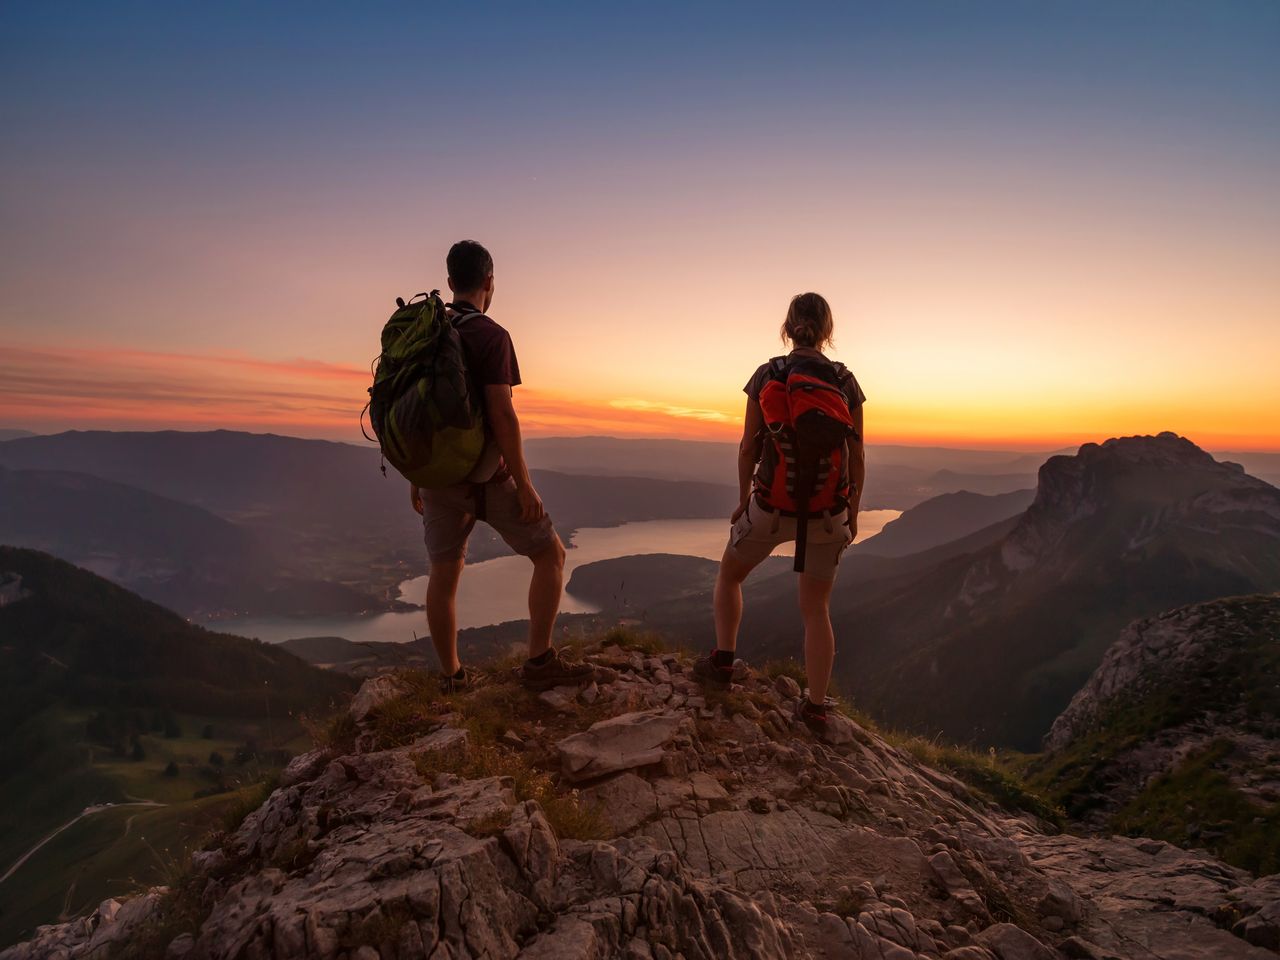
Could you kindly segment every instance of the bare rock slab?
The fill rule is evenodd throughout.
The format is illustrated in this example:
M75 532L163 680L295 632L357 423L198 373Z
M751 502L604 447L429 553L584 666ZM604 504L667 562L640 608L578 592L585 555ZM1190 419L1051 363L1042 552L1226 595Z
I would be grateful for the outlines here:
M674 738L683 721L679 716L661 711L641 711L624 714L601 721L591 726L587 731L569 736L557 744L563 772L570 781L579 783L612 773L651 765L661 761L664 746Z

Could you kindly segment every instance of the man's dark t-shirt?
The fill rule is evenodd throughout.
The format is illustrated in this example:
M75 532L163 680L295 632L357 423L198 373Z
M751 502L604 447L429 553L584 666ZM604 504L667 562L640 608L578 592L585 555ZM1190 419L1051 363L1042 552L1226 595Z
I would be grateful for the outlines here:
M518 386L521 382L518 362L510 335L505 329L487 316L480 314L463 320L457 327L466 356L467 364L475 385L483 392L484 387L492 385ZM453 305L454 312L461 317L478 312L475 307L465 302L458 302Z
M513 387L522 383L518 363L510 335L504 328L487 316L481 314L467 318L467 314L478 313L477 308L463 300L452 304L452 309L459 318L466 318L456 325L463 348L472 383L480 398L483 407L485 403L485 387L495 385ZM507 472L496 443L490 434L484 451L476 468L468 479L473 482L505 479Z

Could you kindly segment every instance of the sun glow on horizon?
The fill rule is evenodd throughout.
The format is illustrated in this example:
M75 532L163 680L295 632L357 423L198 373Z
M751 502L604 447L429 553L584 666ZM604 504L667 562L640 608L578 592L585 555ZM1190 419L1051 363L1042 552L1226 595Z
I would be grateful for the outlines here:
M360 441L359 419L370 374L362 367L306 359L278 360L241 355L210 355L107 348L0 347L0 425L46 432L70 429L236 429L351 441ZM965 407L931 407L920 400L868 400L866 423L870 443L1039 451L1064 448L1117 436L1173 430L1211 448L1280 452L1280 439L1271 410L1242 411L1223 404L1151 400L1126 404L1093 402L1064 406L1050 397L1030 397L1015 411L973 403ZM686 406L677 394L659 398L578 396L522 386L516 389L516 404L528 437L601 436L736 441L740 435L743 402L740 392L719 406ZM1225 432L1214 425L1226 421L1238 428Z

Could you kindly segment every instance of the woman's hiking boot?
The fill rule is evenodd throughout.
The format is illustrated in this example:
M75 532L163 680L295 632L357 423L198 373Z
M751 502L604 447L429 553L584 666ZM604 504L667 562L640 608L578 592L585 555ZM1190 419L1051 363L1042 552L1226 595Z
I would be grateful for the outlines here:
M812 703L807 697L802 697L800 706L797 714L799 718L812 733L820 740L826 741L829 729L828 709L825 704L820 705Z
M734 655L733 651L723 651L716 649L705 655L696 659L692 667L692 674L698 679L715 685L727 687L732 681L733 673Z
M469 690L473 686L474 676L466 667L460 667L457 673L450 675L441 675L440 680L440 689L442 694L448 695Z
M563 660L555 648L550 648L538 657L527 660L519 671L520 679L529 690L542 691L559 686L582 686L594 680L594 668L589 664Z

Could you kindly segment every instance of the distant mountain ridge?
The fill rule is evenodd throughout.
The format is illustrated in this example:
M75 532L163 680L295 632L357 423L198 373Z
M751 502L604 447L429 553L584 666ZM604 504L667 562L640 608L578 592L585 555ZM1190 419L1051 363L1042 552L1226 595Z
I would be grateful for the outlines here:
M19 577L24 597L0 607L0 649L4 664L0 724L14 725L49 698L64 697L76 703L91 704L104 697L146 707L199 711L212 715L240 710L243 697L260 698L264 683L281 711L304 709L350 688L347 679L317 670L283 650L252 640L208 631L89 572L37 551L0 546L0 576Z
M116 579L187 612L250 612L268 615L303 613L354 613L398 607L396 585L427 568L421 520L410 510L407 483L392 471L382 475L377 448L232 431L131 433L97 431L31 437L0 443L0 469L8 468L10 484L26 484L0 512L0 540L37 546L75 561L93 564L104 572L134 571ZM595 477L534 470L535 482L564 539L585 526L613 526L636 520L721 517L731 512L737 496L730 484L623 477ZM117 508L111 517L93 516L91 502L76 503L72 491L61 502L55 488L90 484L85 475L95 477ZM477 562L510 552L483 524L473 535L468 557ZM246 558L223 562L222 542L245 540L253 545ZM111 549L97 551L103 528L121 530L126 536ZM44 490L29 470L60 475L56 484ZM172 547L167 557L158 556L152 548L163 542ZM187 538L167 536L166 526L191 533ZM130 529L152 532L146 543ZM160 514L171 516L172 525L158 523ZM201 574L183 574L193 563ZM225 576L210 574L211 568L229 571ZM199 555L207 540L209 556Z
M992 524L1021 514L1033 501L1035 494L1033 488L994 495L987 495L966 491L944 494L921 503L904 512L901 516L885 525L881 532L855 545L852 549L858 553L886 556L904 556L947 543L976 532Z

